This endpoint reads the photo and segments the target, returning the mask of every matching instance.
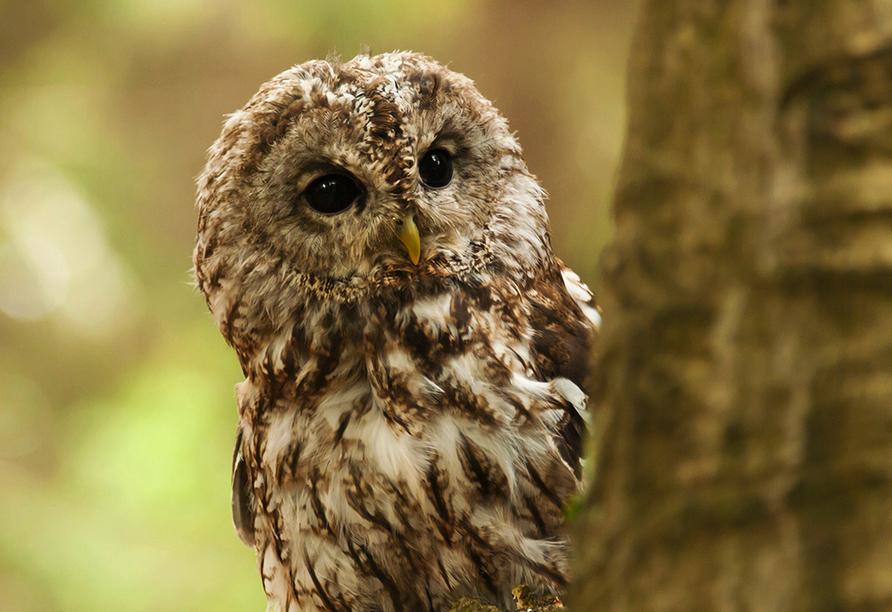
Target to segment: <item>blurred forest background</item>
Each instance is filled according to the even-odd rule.
[[[407,0],[301,2],[209,0],[0,0],[0,607],[1,611],[264,610],[265,604],[251,551],[239,542],[231,525],[229,506],[230,458],[237,417],[232,387],[241,377],[234,354],[225,346],[189,278],[195,227],[194,180],[226,114],[242,106],[263,82],[296,63],[336,53],[347,59],[367,47],[374,52],[408,49],[424,52],[473,78],[517,130],[529,164],[548,191],[556,252],[596,288],[596,258],[610,231],[609,200],[624,130],[625,63],[637,3],[597,0],[553,2],[493,0],[423,3]]]

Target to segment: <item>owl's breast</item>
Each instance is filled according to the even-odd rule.
[[[445,414],[470,426],[504,427],[516,418],[519,409],[535,408],[532,396],[538,394],[529,384],[542,382],[531,355],[535,332],[531,324],[530,307],[521,292],[511,284],[497,285],[480,282],[473,284],[458,284],[443,291],[415,299],[390,312],[383,309],[370,317],[371,336],[376,339],[368,345],[367,373],[377,406],[414,433],[422,433],[429,423]]]
[[[262,412],[250,437],[260,476],[254,476],[255,495],[267,507],[265,532],[276,535],[283,555],[310,563],[318,581],[323,576],[346,591],[373,593],[388,588],[388,581],[416,584],[405,593],[425,593],[430,601],[487,592],[507,596],[513,586],[524,581],[549,589],[561,586],[566,569],[562,506],[580,487],[572,465],[559,447],[564,426],[582,410],[586,398],[577,385],[536,365],[535,310],[525,296],[508,284],[497,289],[480,282],[407,300],[386,300],[358,309],[349,334],[330,328],[307,332],[308,344],[339,348],[325,351],[325,358],[308,351],[295,375],[293,389],[284,391],[273,407]],[[316,589],[311,577],[295,576],[298,588]],[[302,384],[313,393],[298,394]]]

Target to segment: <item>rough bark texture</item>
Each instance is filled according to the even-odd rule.
[[[570,607],[576,612],[669,610],[858,611],[892,610],[892,4],[888,0],[649,0],[643,8],[631,62],[629,137],[615,203],[616,237],[602,258],[604,325],[595,393],[597,475],[577,535],[578,575]]]

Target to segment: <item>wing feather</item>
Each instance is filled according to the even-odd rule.
[[[239,427],[233,454],[231,490],[231,506],[233,522],[239,537],[244,544],[253,548],[255,544],[254,525],[254,502],[251,484],[243,452],[243,429]]]
[[[601,317],[594,295],[573,271],[559,262],[557,268],[543,271],[535,281],[530,301],[532,309],[531,321],[535,330],[531,354],[535,368],[543,380],[550,381],[566,406],[566,413],[559,423],[556,443],[561,454],[577,475],[581,474],[582,441],[588,415],[585,405],[585,382],[589,372],[590,357],[597,335]]]

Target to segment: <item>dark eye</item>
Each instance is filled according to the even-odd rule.
[[[450,154],[444,149],[432,149],[425,153],[418,164],[418,170],[422,183],[428,187],[433,188],[441,188],[446,186],[451,182],[453,175],[453,167]]]
[[[357,201],[364,192],[353,178],[342,174],[328,174],[313,180],[304,191],[304,197],[309,206],[317,212],[325,214],[333,214],[341,212],[347,209]]]

